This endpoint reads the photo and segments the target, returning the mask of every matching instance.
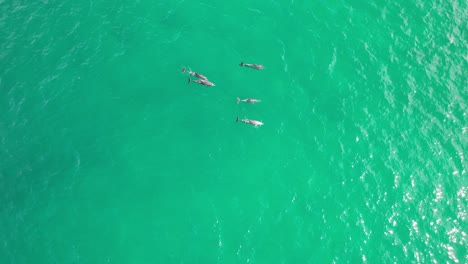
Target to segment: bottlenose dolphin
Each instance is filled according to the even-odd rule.
[[[238,121],[245,122],[243,123],[254,125],[252,126],[256,127],[264,125],[263,122],[255,120],[247,119],[242,119],[240,120],[237,116],[236,121],[236,122],[240,122]]]
[[[192,82],[207,86],[215,86],[215,84],[211,82],[206,79],[193,80],[189,78],[188,79],[188,83]]]
[[[264,66],[260,64],[253,64],[245,63],[241,62],[240,64],[241,68],[243,66],[253,68],[259,70],[263,70],[264,68]]]
[[[190,75],[194,76],[200,79],[208,80],[209,79],[205,76],[199,73],[191,71],[192,70],[186,70],[186,68],[183,68],[182,71],[183,73],[186,72]]]

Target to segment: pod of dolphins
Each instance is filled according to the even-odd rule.
[[[194,79],[188,78],[188,83],[192,83],[191,82],[200,84],[206,86],[215,86],[215,84],[210,81],[209,81],[207,77],[199,73],[188,70],[184,67],[181,71],[197,78],[199,79]],[[263,125],[263,122],[255,120],[249,119],[240,119],[237,116],[236,121],[236,123],[240,121],[247,124],[253,125],[254,127],[258,127]],[[258,64],[253,64],[241,62],[240,65],[242,67],[247,67],[259,70],[263,70],[265,66]],[[260,102],[262,101],[257,99],[252,98],[240,99],[238,96],[236,99],[238,105],[241,101],[242,102],[253,104]]]

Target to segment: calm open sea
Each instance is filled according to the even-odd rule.
[[[468,1],[412,0],[405,1],[361,0],[259,0],[255,1],[187,0],[44,0],[38,1],[0,0],[0,264],[93,263],[234,263],[468,263],[468,30]],[[207,76],[217,86],[207,87],[188,82],[183,66]],[[260,120],[266,125],[257,128],[236,121],[236,117]],[[240,62],[264,64],[263,72],[238,66]],[[236,104],[236,97],[262,99],[259,104]]]

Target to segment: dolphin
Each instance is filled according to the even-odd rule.
[[[183,73],[186,72],[190,75],[194,76],[200,79],[208,80],[209,79],[205,76],[199,73],[191,71],[192,70],[186,70],[186,68],[183,68],[182,71]]]
[[[252,64],[241,62],[240,64],[241,68],[243,66],[253,68],[259,70],[263,70],[264,68],[264,66],[260,64]]]
[[[252,126],[256,127],[264,125],[263,122],[255,120],[247,119],[242,119],[240,120],[237,116],[236,121],[236,122],[240,122],[238,121],[245,122],[243,123],[254,125]]]
[[[215,86],[215,84],[211,82],[206,79],[193,80],[189,78],[188,79],[188,83],[192,82],[207,86]]]
[[[242,99],[242,100],[238,97],[235,99],[237,100],[237,104],[241,103],[239,102],[244,102],[254,104],[260,102],[261,102],[261,100],[250,98]]]

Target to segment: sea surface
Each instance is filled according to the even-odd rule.
[[[232,1],[210,0],[38,0],[0,0],[0,264],[84,263],[168,263],[282,263],[468,263],[468,2],[463,0],[334,0],[242,0]],[[215,88],[188,82],[184,67],[207,76]],[[236,121],[236,117],[263,121],[264,126],[256,127]],[[240,62],[264,64],[263,71],[238,66]],[[236,97],[262,99],[259,104],[236,103]]]

